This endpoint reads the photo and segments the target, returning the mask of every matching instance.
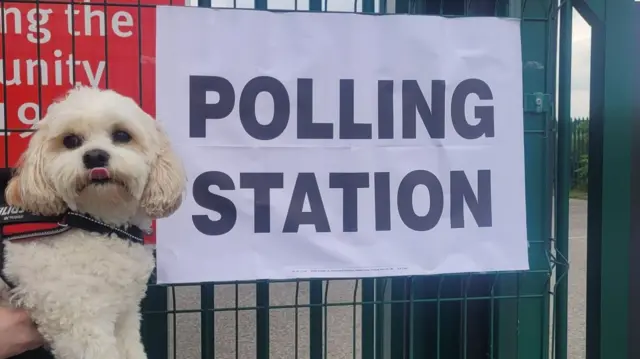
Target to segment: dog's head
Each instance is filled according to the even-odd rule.
[[[8,184],[5,193],[8,204],[20,207],[28,211],[48,215],[60,214],[67,208],[84,212],[108,222],[125,223],[135,216],[145,216],[150,219],[165,217],[173,213],[181,203],[186,180],[182,165],[173,150],[165,133],[159,124],[132,100],[113,91],[84,87],[78,87],[69,91],[64,98],[50,106],[46,115],[39,123],[26,151],[21,156],[14,176]]]

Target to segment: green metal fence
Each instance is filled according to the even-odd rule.
[[[589,118],[574,118],[571,122],[571,162],[572,184],[572,188],[583,191],[586,191],[588,183],[588,169],[589,159],[588,155],[589,141]]]
[[[521,18],[525,107],[524,111],[527,212],[530,270],[525,272],[493,273],[369,279],[234,283],[201,283],[190,286],[150,286],[143,307],[143,336],[150,359],[178,358],[270,358],[455,359],[515,359],[566,358],[566,327],[567,263],[563,254],[567,247],[565,236],[552,241],[552,214],[556,148],[554,112],[558,10],[555,0],[378,0],[349,1],[345,0],[292,0],[283,6],[284,1],[254,0],[249,6],[258,10],[279,9],[318,11],[337,11],[343,9],[371,14],[400,13],[458,16],[507,16]],[[561,212],[555,228],[566,229],[566,213]],[[221,6],[208,0],[200,0],[199,6]],[[234,0],[232,7],[246,7],[246,2]],[[564,202],[566,194],[561,190],[555,198]]]

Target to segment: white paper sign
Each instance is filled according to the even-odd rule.
[[[157,222],[158,283],[270,279],[392,276],[528,269],[525,205],[522,69],[519,21],[493,18],[448,19],[434,16],[372,16],[341,13],[276,13],[248,10],[222,10],[160,6],[157,10],[157,118],[165,125],[190,177],[186,201],[175,215]]]

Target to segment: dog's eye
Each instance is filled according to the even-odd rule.
[[[127,143],[132,140],[131,139],[131,135],[130,134],[126,132],[121,130],[117,130],[112,133],[112,139],[114,142],[121,143]]]
[[[81,146],[82,144],[82,139],[78,136],[74,134],[70,134],[70,135],[65,136],[62,141],[64,146],[68,149],[74,149]]]

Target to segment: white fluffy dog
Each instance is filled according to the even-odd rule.
[[[51,106],[35,132],[5,192],[7,203],[33,213],[55,216],[69,210],[84,213],[112,227],[135,226],[149,230],[153,219],[169,216],[180,206],[186,181],[184,170],[160,125],[131,99],[110,90],[79,87],[68,92],[65,98]],[[27,241],[6,241],[4,276],[16,286],[12,290],[0,280],[0,305],[16,305],[28,310],[46,340],[54,356],[59,359],[146,359],[140,336],[140,303],[145,294],[147,281],[154,267],[154,257],[151,248],[110,235],[73,228],[61,234]]]

